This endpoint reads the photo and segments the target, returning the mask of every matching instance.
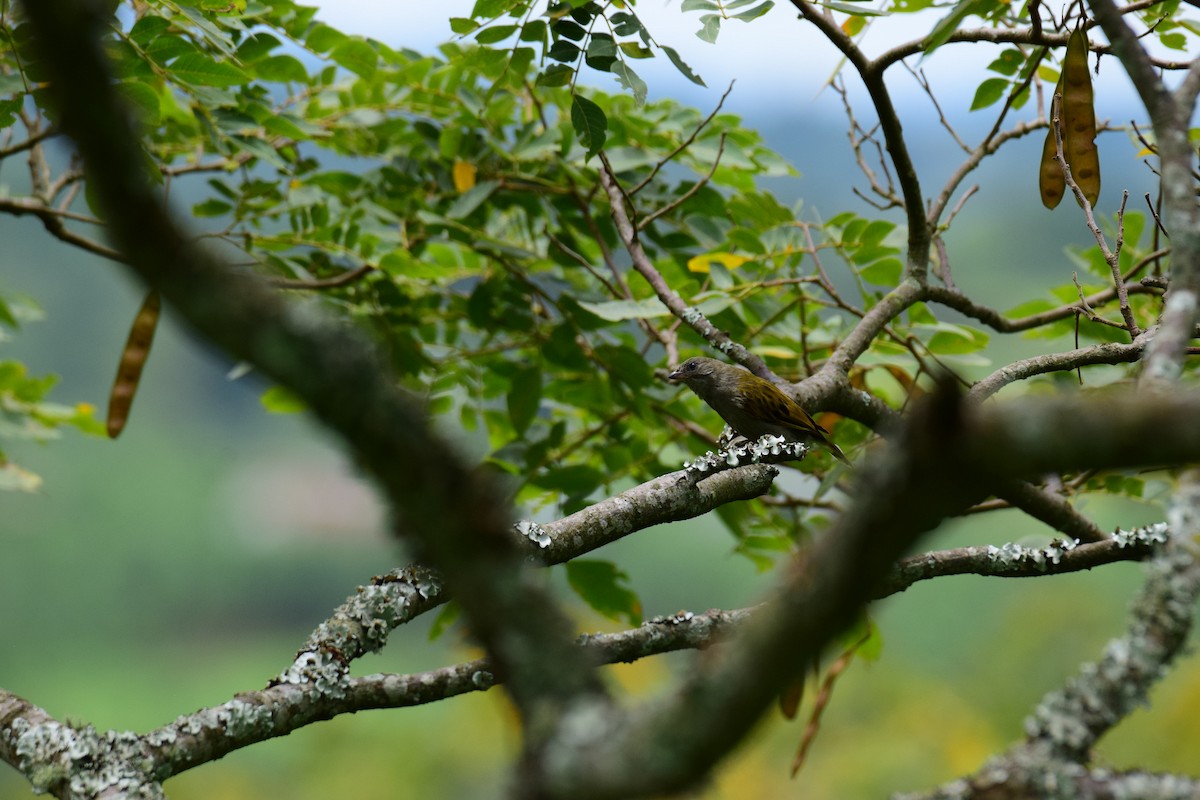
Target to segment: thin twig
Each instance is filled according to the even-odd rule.
[[[718,167],[724,150],[726,135],[722,132],[719,138],[717,154],[708,173],[678,198],[638,221],[637,226],[638,230],[643,230],[656,219],[663,215],[672,211],[687,201],[708,184]]]
[[[355,269],[346,271],[341,274],[331,278],[315,280],[276,278],[270,279],[270,284],[276,288],[300,290],[322,290],[342,287],[356,282],[377,269],[373,264],[365,264]]]
[[[713,110],[696,128],[687,138],[670,153],[657,162],[649,174],[628,192],[629,197],[635,195],[653,180],[659,171],[679,154],[692,144],[701,131],[712,121],[722,108],[725,101],[731,92],[735,81],[731,81],[728,87],[721,97]]]

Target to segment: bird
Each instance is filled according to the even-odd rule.
[[[814,442],[826,448],[837,458],[846,464],[850,463],[839,447],[828,439],[829,432],[817,423],[805,409],[771,382],[739,367],[706,357],[694,357],[686,360],[666,377],[670,382],[685,384],[719,415],[734,431],[748,439],[754,440],[768,434],[776,435],[793,442]]]

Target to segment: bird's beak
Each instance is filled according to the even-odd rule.
[[[677,368],[667,376],[667,380],[672,383],[677,383],[683,381],[683,376],[679,368]]]

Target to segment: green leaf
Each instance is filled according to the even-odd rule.
[[[617,47],[612,37],[607,34],[594,34],[588,44],[585,60],[588,65],[599,71],[609,71],[617,56]]]
[[[255,62],[252,66],[255,72],[261,79],[271,81],[306,83],[309,77],[306,69],[298,59],[289,55],[277,55],[267,57]]]
[[[180,55],[170,66],[170,73],[175,79],[198,86],[206,86],[227,87],[245,84],[249,82],[247,74],[237,67],[227,62],[219,62],[202,53],[193,52]]]
[[[968,16],[980,13],[990,0],[960,0],[949,14],[937,23],[927,39],[924,50],[924,56],[927,57],[948,40]]]
[[[915,325],[914,328],[934,331],[927,344],[931,352],[938,354],[963,354],[975,352],[987,346],[988,336],[981,331],[965,326],[940,321],[934,325]]]
[[[619,49],[626,58],[641,59],[649,58],[653,57],[653,53],[650,49],[635,41],[623,41],[618,44]]]
[[[690,81],[701,86],[707,86],[702,78],[691,69],[682,59],[674,48],[663,46],[662,49],[672,63],[681,74]]]
[[[347,35],[322,23],[317,23],[308,33],[305,39],[307,46],[316,53],[327,53],[339,44],[348,39]]]
[[[885,258],[863,267],[859,271],[860,276],[865,280],[878,285],[889,286],[894,286],[899,283],[903,270],[903,265],[900,260],[893,258]]]
[[[220,216],[232,211],[233,205],[215,198],[211,198],[192,206],[192,212],[194,216],[203,218]]]
[[[887,11],[878,11],[867,7],[857,6],[846,3],[828,1],[820,3],[822,7],[848,14],[854,17],[862,17],[891,16]]]
[[[475,210],[496,191],[499,186],[499,181],[481,181],[458,197],[446,212],[445,216],[450,219],[460,219],[469,215]]]
[[[562,62],[570,62],[576,60],[579,56],[581,49],[573,43],[565,40],[557,40],[545,54],[551,59]]]
[[[579,305],[588,311],[603,319],[610,321],[621,321],[633,319],[644,319],[669,316],[670,312],[657,297],[640,300],[622,300],[593,303],[579,300]]]
[[[612,65],[612,71],[623,87],[632,92],[635,102],[640,106],[645,102],[648,91],[647,84],[626,63],[618,61]]]
[[[1015,76],[1025,62],[1024,56],[1017,49],[1006,49],[1001,52],[999,56],[988,65],[988,70],[1010,77]]]
[[[538,86],[564,86],[571,83],[571,78],[575,76],[575,69],[563,64],[553,64],[546,67],[546,71],[541,73],[538,77]]]
[[[581,41],[586,37],[587,33],[586,29],[573,21],[564,19],[552,24],[551,29],[557,37],[561,37],[575,41]]]
[[[472,19],[457,17],[451,17],[449,21],[452,32],[459,35],[465,35],[471,33],[479,27],[479,23]]]
[[[748,22],[765,14],[774,6],[774,0],[764,0],[766,1],[746,11],[731,15],[734,18]]]
[[[573,498],[582,498],[596,490],[604,481],[605,474],[595,467],[584,464],[576,464],[563,467],[552,467],[534,478],[531,482],[540,488]]]
[[[161,111],[158,94],[149,86],[140,82],[127,81],[116,84],[115,88],[135,110],[138,118],[141,122],[150,127],[156,127],[160,121]]]
[[[20,328],[19,323],[6,302],[3,297],[0,297],[0,323],[9,327],[15,330]]]
[[[702,27],[697,33],[697,37],[704,41],[715,44],[719,33],[721,22],[721,17],[716,14],[709,14],[701,17]]]
[[[517,33],[518,25],[505,25],[503,26],[495,26],[483,29],[475,37],[476,41],[482,44],[494,44],[505,40]]]
[[[334,47],[330,54],[333,61],[365,79],[370,80],[375,76],[378,60],[378,53],[370,44],[360,39],[347,39]]]
[[[628,575],[608,561],[577,559],[566,564],[568,582],[575,591],[593,610],[607,618],[617,621],[624,621],[633,627],[642,623],[642,607],[638,596],[623,584],[628,582]]]
[[[577,94],[572,97],[571,116],[571,122],[577,137],[586,149],[588,158],[594,155],[603,147],[607,133],[607,119],[601,108],[595,102]]]
[[[268,412],[278,414],[289,414],[302,412],[307,410],[306,404],[297,396],[289,390],[280,386],[274,386],[265,391],[260,398],[260,403]]]
[[[509,418],[518,435],[523,435],[537,414],[542,392],[542,376],[540,366],[535,364],[520,369],[513,378],[506,399]]]
[[[461,615],[461,608],[455,600],[449,600],[438,612],[431,625],[428,637],[430,641],[436,641],[457,622]]]
[[[1158,35],[1159,40],[1165,47],[1176,50],[1183,51],[1187,50],[1187,39],[1185,34],[1177,32],[1171,32],[1169,33],[1162,33]]]
[[[978,87],[970,107],[972,112],[992,105],[1003,97],[1010,83],[1004,78],[988,78],[981,82]]]
[[[628,11],[622,11],[611,15],[609,19],[613,26],[614,33],[619,36],[627,36],[640,35],[644,42],[648,42],[648,35],[644,27],[636,16]]]
[[[564,64],[552,64],[543,73],[539,75],[536,81],[537,85],[551,87],[565,86],[569,84],[575,72],[574,69]]]
[[[471,13],[472,18],[491,19],[497,17],[513,8],[521,0],[477,0]]]

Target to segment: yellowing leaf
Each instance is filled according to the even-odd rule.
[[[711,264],[715,262],[730,270],[737,268],[751,259],[747,257],[730,253],[713,253],[693,257],[689,260],[687,266],[690,272],[709,273]]]
[[[786,360],[796,359],[800,356],[795,350],[779,346],[758,346],[751,348],[754,353],[764,357],[781,359]]]
[[[863,30],[867,21],[865,17],[859,16],[849,16],[841,25],[842,30],[849,36],[853,37]]]
[[[454,185],[457,192],[462,193],[471,189],[475,186],[477,170],[476,166],[467,162],[456,159],[452,171]]]

